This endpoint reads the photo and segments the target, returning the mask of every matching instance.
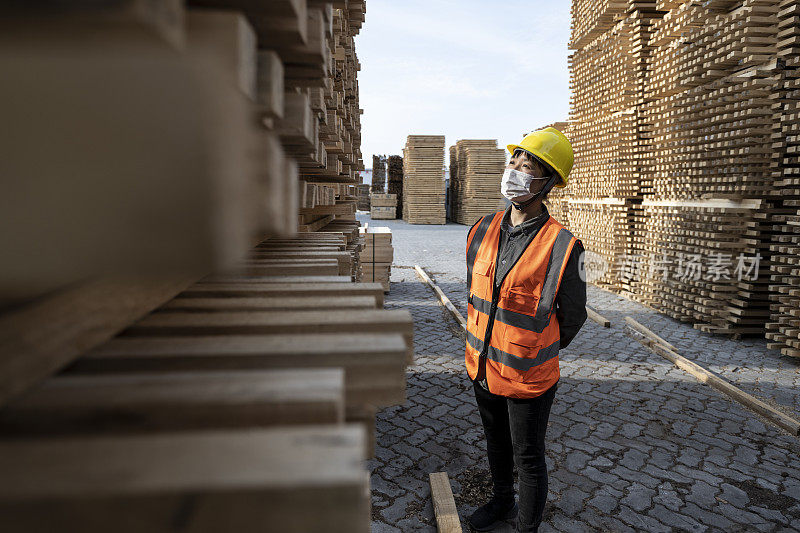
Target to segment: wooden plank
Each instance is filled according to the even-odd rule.
[[[5,531],[91,533],[114,531],[124,533],[173,533],[176,528],[191,533],[233,531],[248,533],[263,532],[267,523],[270,530],[291,532],[328,531],[342,533],[369,532],[369,477],[363,466],[365,430],[358,426],[317,425],[250,430],[173,433],[139,436],[18,440],[0,442],[0,514]],[[308,501],[314,501],[314,513],[308,513]]]
[[[82,353],[106,341],[132,323],[188,286],[192,280],[179,278],[170,280],[100,280],[73,287],[31,304],[0,315],[0,405],[70,362]]]
[[[440,301],[448,310],[466,332],[467,322],[445,294],[431,278],[423,268],[418,265],[415,265],[415,271],[421,279],[433,289]]]
[[[293,282],[291,277],[286,277],[282,283],[255,282],[245,281],[234,283],[229,282],[201,283],[194,284],[181,293],[180,297],[294,297],[317,296],[375,296],[378,308],[383,308],[384,302],[383,287],[378,283],[371,283],[333,282],[304,282],[300,280]]]
[[[589,318],[597,323],[602,326],[608,328],[610,327],[610,320],[609,320],[587,306],[586,309],[588,317]]]
[[[629,326],[638,332],[674,352],[677,352],[677,348],[632,318],[626,316],[625,321]]]
[[[431,490],[431,494],[437,525],[437,529],[439,533],[462,533],[461,525],[454,499],[451,486],[446,472],[429,473],[429,478]]]
[[[17,438],[26,435],[54,435],[146,432],[233,428],[253,428],[280,425],[339,423],[344,422],[344,369],[329,368],[325,369],[292,369],[163,373],[142,373],[81,375],[71,374],[53,377],[16,398],[0,410],[0,434]]]
[[[382,332],[402,334],[408,343],[408,363],[413,362],[413,325],[410,313],[406,310],[352,310],[347,313],[332,313],[324,311],[278,311],[222,312],[212,313],[192,312],[155,313],[145,317],[125,330],[122,334],[132,336],[228,335],[255,335],[316,332],[321,333],[353,332],[366,333]]]
[[[375,296],[347,296],[339,297],[307,296],[290,298],[276,297],[205,298],[174,298],[158,309],[159,312],[178,311],[241,311],[278,310],[303,310],[322,309],[337,310],[360,309],[377,309]]]
[[[378,406],[397,405],[405,400],[406,367],[408,346],[402,335],[395,333],[321,333],[312,331],[295,334],[170,337],[117,337],[90,351],[64,370],[69,373],[93,373],[223,371],[264,370],[282,368],[345,368],[345,394],[347,404],[369,403]]]
[[[648,330],[649,334],[641,332],[637,327],[637,331],[643,334],[644,338],[633,337],[639,342],[670,361],[676,366],[689,373],[699,381],[707,384],[732,399],[764,417],[775,425],[796,436],[800,434],[800,421],[788,416],[735,386],[699,365],[685,358],[668,346],[662,343],[656,335]],[[625,317],[627,322],[630,317]]]
[[[349,276],[321,275],[275,276],[242,275],[221,274],[213,274],[202,279],[201,282],[205,284],[220,284],[243,283],[274,284],[297,283],[307,283],[312,286],[318,283],[334,283],[351,284],[353,279]]]

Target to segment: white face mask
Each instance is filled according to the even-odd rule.
[[[535,196],[534,194],[530,193],[530,186],[534,179],[549,179],[546,177],[538,178],[526,173],[512,169],[506,168],[503,174],[501,185],[501,194],[511,201],[519,202],[523,202]]]

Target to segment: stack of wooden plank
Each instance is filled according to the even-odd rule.
[[[387,158],[387,193],[396,195],[397,199],[396,218],[402,218],[403,184],[403,157],[396,155],[392,155]]]
[[[451,219],[456,222],[471,225],[479,218],[487,214],[495,212],[503,207],[503,201],[500,192],[500,183],[505,164],[505,150],[497,148],[497,140],[459,140],[450,150],[450,161]]]
[[[387,159],[385,156],[373,155],[373,164],[372,173],[371,192],[380,194],[384,193],[386,185],[386,167]]]
[[[391,229],[387,227],[377,227],[367,226],[360,229],[361,236],[364,241],[364,248],[360,255],[360,259],[363,273],[362,278],[364,282],[380,282],[385,292],[389,291],[390,286],[389,282],[393,257],[393,250]]]
[[[634,249],[632,225],[641,212],[641,204],[647,183],[644,163],[649,147],[648,118],[643,111],[647,60],[653,49],[649,42],[653,23],[660,14],[655,8],[655,3],[646,1],[592,2],[576,0],[573,6],[573,25],[571,47],[575,50],[569,59],[571,92],[570,122],[551,124],[568,136],[576,155],[566,189],[553,188],[545,204],[554,217],[572,229],[605,268],[594,281],[604,287],[629,294],[634,290],[638,272],[630,265]]]
[[[769,241],[772,228],[767,222],[776,205],[768,199],[773,189],[771,131],[771,95],[777,91],[778,69],[773,58],[777,36],[773,19],[779,9],[771,2],[745,1],[714,7],[688,2],[677,5],[655,24],[651,43],[655,49],[649,61],[653,75],[646,85],[647,111],[652,127],[652,147],[648,161],[648,194],[636,225],[641,238],[635,252],[647,262],[669,266],[669,270],[644,271],[634,295],[660,311],[687,322],[704,331],[734,335],[763,333],[769,314]]]
[[[778,57],[784,61],[785,67],[779,74],[780,90],[772,97],[772,148],[777,154],[779,163],[773,166],[775,209],[767,221],[773,224],[773,238],[770,247],[772,266],[770,280],[770,321],[766,324],[769,346],[780,350],[782,354],[800,358],[800,274],[800,160],[800,48],[800,3],[786,0],[779,3],[778,22]]]
[[[41,380],[6,402],[0,412],[4,481],[15,483],[0,490],[3,529],[37,531],[58,527],[70,531],[119,529],[123,531],[166,531],[175,524],[172,518],[186,494],[203,495],[203,503],[189,518],[196,528],[228,531],[233,520],[239,529],[251,530],[268,521],[290,531],[369,531],[368,476],[361,463],[373,445],[375,408],[404,401],[405,367],[411,359],[412,326],[408,311],[382,311],[384,284],[349,282],[349,254],[342,252],[334,239],[318,234],[301,234],[292,239],[263,241],[238,268],[206,277],[114,337],[75,359],[63,373]],[[297,519],[293,499],[313,495],[319,506],[314,516]],[[39,376],[21,374],[21,369],[3,374],[3,385]],[[233,485],[240,488],[235,502],[223,496]],[[253,494],[252,507],[242,508],[241,494]],[[375,260],[385,259],[379,237]]]
[[[404,171],[402,218],[410,224],[446,224],[445,201],[444,160],[444,136],[408,135],[403,157]]]
[[[337,3],[282,0],[259,3],[193,0],[187,10],[180,1],[123,0],[116,2],[77,2],[2,8],[2,115],[16,126],[3,142],[10,150],[0,161],[3,174],[17,177],[0,199],[4,248],[10,255],[0,271],[0,466],[0,528],[4,531],[264,531],[369,531],[369,475],[362,462],[371,452],[375,408],[405,401],[405,367],[413,357],[411,316],[405,311],[383,311],[383,285],[352,282],[360,276],[358,224],[353,218],[353,172],[360,167],[360,127],[353,37],[364,20],[364,2]],[[319,226],[319,232],[296,233],[299,214],[303,225]]]
[[[357,209],[361,211],[370,211],[370,184],[358,184],[356,187],[357,205]]]
[[[768,273],[773,264],[771,252],[787,253],[781,244],[769,245],[773,233],[786,232],[792,206],[774,194],[775,181],[786,167],[786,134],[779,125],[792,103],[787,63],[774,57],[790,57],[797,50],[796,3],[747,0],[705,3],[691,1],[625,2],[590,2],[574,0],[570,66],[573,92],[569,133],[576,155],[568,189],[551,193],[548,204],[583,239],[587,249],[597,252],[611,265],[601,283],[705,331],[735,335],[762,332],[770,319],[777,343],[786,339],[793,320],[781,314],[787,307],[786,293],[772,298]],[[786,276],[773,272],[772,284],[785,287]],[[761,275],[746,271],[760,261]],[[609,223],[619,235],[606,235]],[[783,181],[789,192],[793,184]],[[779,54],[782,42],[787,52]]]
[[[370,197],[371,208],[370,209],[370,217],[373,219],[396,219],[397,207],[397,194],[379,194],[373,193]]]

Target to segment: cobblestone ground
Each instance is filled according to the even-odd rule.
[[[590,286],[588,304],[612,321],[612,328],[602,328],[590,320],[561,356],[561,380],[551,414],[547,437],[547,458],[551,488],[541,531],[579,532],[584,531],[800,531],[800,440],[779,430],[638,344],[623,331],[623,316],[630,315],[678,347],[682,354],[731,380],[743,389],[796,415],[800,414],[800,363],[766,348],[763,339],[736,341],[709,335],[656,313],[639,304]],[[404,405],[381,410],[377,418],[377,457],[368,464],[372,473],[373,531],[436,531],[427,477],[430,472],[448,471],[462,521],[491,493],[482,427],[463,364],[464,336],[427,287],[417,279],[411,266],[418,263],[431,273],[463,313],[465,295],[463,255],[467,226],[413,226],[400,221],[373,221],[371,225],[392,227],[395,252],[391,289],[386,307],[410,309],[415,321],[415,364],[408,369],[408,399]],[[497,531],[513,531],[510,523]]]

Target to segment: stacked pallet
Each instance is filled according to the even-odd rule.
[[[395,218],[402,218],[403,181],[403,157],[394,155],[387,158],[387,193],[396,195],[397,199],[397,206]]]
[[[391,238],[391,229],[387,227],[376,227],[368,226],[359,229],[364,243],[364,247],[361,253],[360,258],[362,269],[362,279],[366,282],[376,282],[381,284],[385,292],[389,292],[390,286],[389,282],[393,257],[393,250]]]
[[[373,161],[371,189],[371,193],[384,193],[386,182],[386,167],[387,159],[385,156],[373,155]]]
[[[451,219],[458,223],[472,225],[479,218],[487,214],[495,212],[504,206],[500,189],[500,183],[505,165],[505,150],[497,148],[497,140],[459,140],[450,150],[450,161]]]
[[[445,204],[444,157],[444,136],[408,135],[403,158],[404,172],[402,218],[412,224],[446,224]]]
[[[3,115],[15,125],[0,166],[16,185],[2,195],[3,245],[9,256],[0,273],[0,334],[4,339],[0,361],[0,528],[4,531],[263,531],[367,531],[369,527],[369,475],[362,465],[371,445],[375,408],[404,401],[405,369],[413,354],[410,314],[383,310],[383,286],[352,282],[358,275],[358,227],[347,204],[354,203],[352,174],[359,166],[358,100],[353,36],[363,22],[364,4],[284,1],[249,3],[203,0],[190,3],[214,9],[183,9],[183,3],[125,0],[111,3],[79,2],[3,10],[2,27]],[[299,217],[324,213],[325,225],[310,216],[299,221],[320,231],[296,233]],[[229,4],[246,5],[245,14],[228,10]]]
[[[370,198],[371,205],[370,216],[373,219],[395,219],[397,211],[397,195],[393,194],[377,194],[373,193]]]

